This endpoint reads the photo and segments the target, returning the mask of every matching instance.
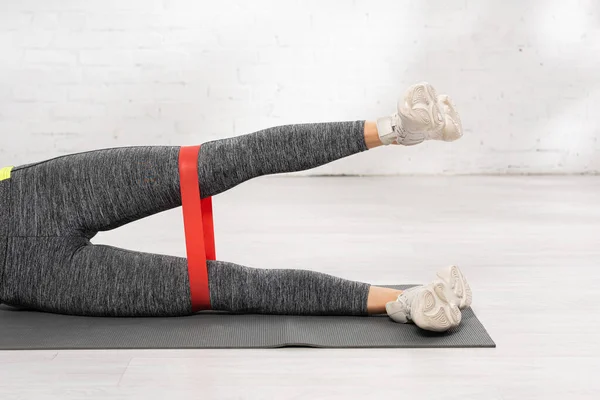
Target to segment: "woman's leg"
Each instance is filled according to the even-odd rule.
[[[188,276],[188,266],[185,258],[127,250],[105,245],[91,245],[84,237],[14,237],[9,241],[7,264],[0,292],[2,302],[11,305],[28,307],[42,311],[76,315],[103,316],[179,316],[192,314]],[[351,281],[325,274],[306,270],[274,269],[257,269],[221,261],[207,261],[212,309],[242,313],[313,315],[364,315],[385,312],[385,303],[396,298],[399,292],[388,289],[372,287],[365,283]]]
[[[15,228],[17,232],[33,231],[38,235],[84,235],[90,239],[97,231],[109,230],[143,217],[181,205],[178,165],[179,147],[171,146],[136,147],[107,149],[69,155],[41,162],[15,167],[12,174],[20,177],[14,207],[17,213]],[[396,113],[369,123],[362,121],[302,124],[274,127],[250,134],[206,143],[202,146],[199,159],[199,183],[202,197],[213,196],[257,176],[310,169],[382,144],[400,143],[406,145],[413,145],[429,139],[455,140],[462,135],[460,119],[448,96],[437,96],[435,89],[425,82],[410,87]],[[48,207],[42,209],[37,205],[45,203]],[[45,224],[37,223],[43,219]]]
[[[181,206],[178,163],[180,147],[170,146],[141,146],[99,150],[68,155],[32,164],[15,167],[12,172],[15,191],[16,235],[83,235],[91,239],[97,232],[113,229],[135,220],[166,210]],[[310,169],[366,150],[377,145],[377,130],[374,123],[357,121],[292,125],[270,128],[250,134],[206,143],[202,145],[199,158],[199,183],[202,197],[212,196],[225,191],[247,180],[263,175]],[[43,220],[43,224],[35,222]]]
[[[372,286],[365,283],[347,280],[327,274],[306,270],[278,269],[257,269],[226,262],[216,261],[208,263],[211,303],[215,309],[244,313],[292,314],[303,315],[354,315],[385,314],[385,306],[387,302],[395,300],[402,291]]]
[[[317,123],[280,126],[241,136],[206,143],[202,145],[199,158],[199,178],[202,197],[214,196],[250,179],[264,175],[300,171],[314,168],[369,149],[381,145],[375,122],[356,121],[352,122]]]

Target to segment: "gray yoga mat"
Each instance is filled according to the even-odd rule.
[[[19,310],[3,305],[0,308],[0,350],[79,349],[169,349],[192,348],[274,348],[290,346],[328,348],[444,348],[495,347],[495,344],[471,309],[464,310],[461,325],[446,333],[435,333],[422,330],[411,324],[396,324],[386,316],[360,317],[265,315],[246,314],[240,315],[218,312],[203,312],[189,316],[168,318],[115,318],[72,316]],[[394,285],[389,287],[402,289],[413,285]]]

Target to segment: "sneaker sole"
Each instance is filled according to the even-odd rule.
[[[462,316],[459,308],[454,304],[449,302],[444,292],[449,289],[444,281],[437,281],[427,285],[423,289],[415,298],[411,307],[411,318],[416,325],[425,330],[440,332],[446,331],[460,324]]]
[[[472,291],[467,281],[459,267],[455,266],[451,266],[437,273],[437,276],[448,284],[455,295],[460,300],[458,305],[461,310],[470,306],[472,302]]]

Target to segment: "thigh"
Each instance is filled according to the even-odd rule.
[[[97,231],[110,230],[135,220],[182,205],[179,182],[178,160],[180,147],[168,146],[140,146],[105,149],[63,156],[37,163],[13,168],[11,180],[13,209],[15,225],[13,229],[15,235],[32,236],[49,235],[60,236],[81,234],[91,238]]]
[[[8,254],[2,290],[2,299],[5,304],[26,307],[47,312],[76,315],[99,316],[178,316],[192,314],[186,258],[139,252],[103,245],[94,245],[84,238],[13,238],[9,240]]]

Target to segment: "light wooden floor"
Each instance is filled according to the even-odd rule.
[[[430,280],[438,267],[452,263],[461,265],[474,291],[474,309],[498,345],[497,349],[395,350],[317,350],[313,349],[176,351],[56,351],[0,352],[0,399],[241,399],[365,399],[369,398],[520,399],[597,399],[600,394],[600,311],[600,177],[300,178],[274,178],[257,179],[215,198],[218,258],[256,267],[306,268],[373,283],[412,283]],[[96,237],[93,242],[182,256],[185,252],[180,213],[178,208]]]

